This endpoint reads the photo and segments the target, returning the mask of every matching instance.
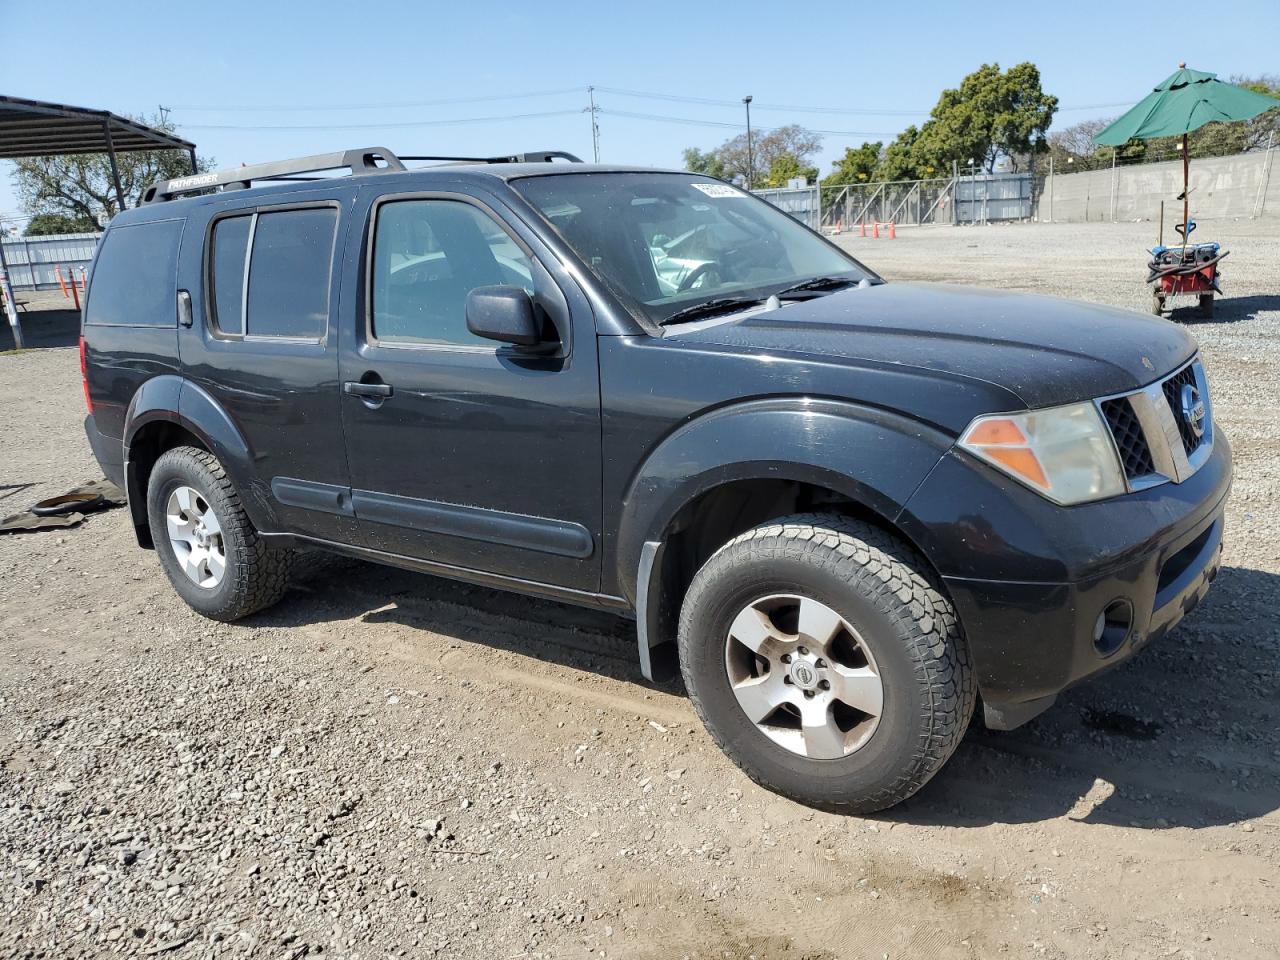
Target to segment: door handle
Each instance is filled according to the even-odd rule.
[[[182,327],[189,328],[193,326],[193,310],[191,297],[189,291],[183,289],[177,290],[177,297],[178,317],[179,323]]]
[[[390,384],[382,383],[367,383],[355,381],[348,381],[343,384],[344,394],[366,398],[384,399],[393,396],[393,389]]]

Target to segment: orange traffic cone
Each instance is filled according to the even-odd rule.
[[[896,239],[896,225],[894,222],[890,222],[888,226],[889,228],[888,239]]]
[[[879,221],[873,221],[873,238],[879,239],[880,235],[879,228],[880,224]]]
[[[860,229],[860,237],[865,238],[867,235],[866,230],[866,226],[865,221],[860,221],[859,227]]]

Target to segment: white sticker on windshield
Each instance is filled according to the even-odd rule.
[[[743,195],[735,188],[727,184],[715,183],[695,182],[690,185],[708,196],[714,198],[735,198]]]

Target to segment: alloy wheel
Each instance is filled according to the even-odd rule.
[[[167,500],[165,514],[169,541],[180,567],[191,581],[204,588],[213,589],[221,583],[226,571],[226,553],[221,525],[211,506],[200,492],[189,486],[179,486],[172,491]]]
[[[841,759],[862,747],[874,733],[882,713],[884,694],[883,684],[871,650],[854,627],[831,607],[811,597],[785,594],[768,596],[752,602],[737,614],[726,637],[725,664],[733,693],[746,716],[771,740],[795,754],[817,760]]]

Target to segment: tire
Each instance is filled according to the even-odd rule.
[[[173,587],[192,609],[210,619],[227,622],[236,620],[277,603],[287,589],[292,561],[292,552],[268,546],[258,535],[241,505],[240,497],[218,460],[211,453],[187,446],[171,449],[160,456],[150,475],[147,492],[148,518],[153,541],[163,569]],[[183,549],[172,540],[168,517],[172,502],[183,496],[183,491],[192,491],[184,496],[192,504],[189,516],[213,514],[209,529],[216,526],[219,532],[207,536],[207,555],[221,550],[222,572],[216,582],[198,583],[184,567],[183,553],[189,563],[193,551]],[[204,565],[206,574],[217,567]]]
[[[1165,298],[1158,296],[1153,296],[1152,301],[1152,313],[1157,316],[1162,316],[1165,310]]]
[[[717,744],[754,782],[799,802],[822,809],[846,813],[869,813],[898,804],[918,791],[953,754],[973,715],[977,687],[953,605],[931,581],[924,561],[910,547],[874,526],[835,515],[811,514],[786,517],[745,532],[720,548],[695,575],[683,602],[679,632],[681,670],[692,703]],[[830,759],[819,759],[796,752],[796,744],[808,745],[808,731],[787,703],[763,726],[751,720],[739,700],[739,691],[757,678],[731,679],[740,666],[738,642],[731,637],[748,610],[781,603],[775,617],[786,618],[791,596],[826,608],[840,620],[834,636],[847,651],[851,636],[865,656],[866,667],[847,668],[847,674],[878,674],[883,694],[878,719],[836,703],[824,708],[821,698],[836,693],[805,689],[798,706],[830,719],[838,714],[855,717]],[[767,682],[778,669],[793,692],[813,672],[796,674],[799,653],[788,667],[774,660],[763,674]],[[788,641],[805,642],[797,620]],[[763,659],[747,650],[757,672]],[[799,725],[799,734],[785,728],[789,721]]]
[[[1201,316],[1205,318],[1212,318],[1214,314],[1214,294],[1201,294],[1199,297],[1199,311]]]

